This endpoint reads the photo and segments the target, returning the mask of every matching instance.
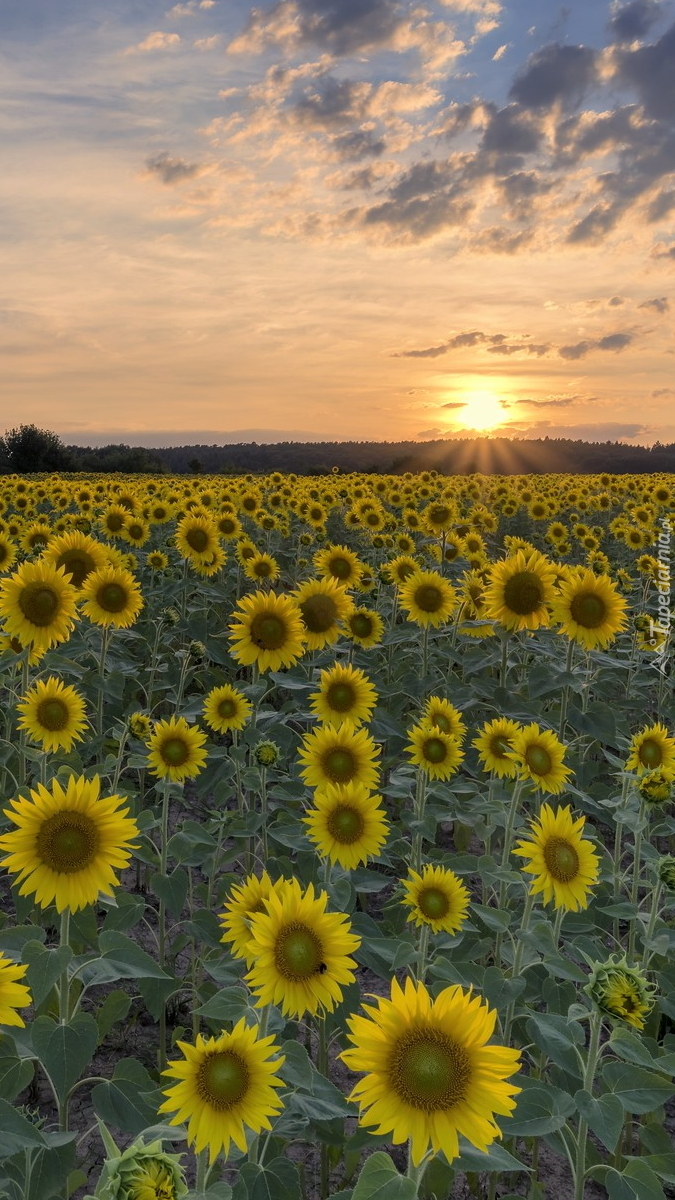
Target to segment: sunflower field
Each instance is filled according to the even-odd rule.
[[[534,476],[344,475],[318,477],[8,476],[0,492],[0,663],[2,691],[0,869],[0,1195],[8,1200],[413,1200],[426,1198],[662,1200],[675,1194],[675,758],[671,581],[675,478],[655,475]]]

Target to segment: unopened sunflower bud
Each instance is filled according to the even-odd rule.
[[[651,806],[663,805],[672,800],[675,790],[675,777],[668,771],[656,769],[641,777],[638,786],[639,793],[644,801]]]
[[[108,1154],[93,1196],[88,1196],[84,1200],[179,1200],[188,1193],[180,1156],[163,1151],[160,1139],[145,1145],[140,1138],[123,1152],[112,1153],[114,1144],[109,1136],[105,1141]]]
[[[204,661],[207,657],[207,649],[203,642],[195,640],[190,643],[189,648],[190,655],[194,658]]]
[[[129,731],[132,736],[142,741],[147,740],[152,730],[152,724],[150,719],[145,713],[137,712],[130,715],[127,722]]]
[[[168,607],[163,610],[162,616],[166,624],[173,626],[178,625],[180,618],[180,614],[176,608],[172,607]]]
[[[667,856],[660,860],[658,867],[658,875],[660,880],[668,891],[675,893],[675,857]]]
[[[603,963],[594,963],[588,983],[583,989],[595,1003],[600,1011],[614,1020],[622,1021],[639,1030],[643,1030],[645,1019],[653,1007],[655,990],[639,967],[630,965],[625,956],[614,955]]]
[[[279,747],[272,740],[263,740],[258,742],[254,749],[254,756],[259,765],[266,767],[274,766],[278,761],[280,753]]]

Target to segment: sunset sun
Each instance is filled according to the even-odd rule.
[[[483,391],[477,390],[466,394],[466,399],[462,407],[457,409],[457,416],[467,428],[482,431],[489,430],[503,423],[505,414],[499,397],[490,391]]]

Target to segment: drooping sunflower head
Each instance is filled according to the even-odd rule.
[[[45,650],[68,639],[75,623],[77,592],[68,581],[63,569],[56,569],[50,562],[24,562],[16,572],[0,583],[0,618],[4,623],[6,633],[10,636],[15,635],[23,645]]]
[[[243,729],[250,717],[252,710],[252,704],[240,691],[229,684],[224,684],[213,688],[207,695],[204,702],[203,711],[204,719],[211,729],[220,733]]]
[[[273,891],[267,899],[266,911],[253,914],[251,921],[254,963],[246,978],[257,999],[257,1007],[272,1003],[280,1006],[284,1015],[298,1018],[307,1012],[333,1011],[342,998],[342,989],[353,981],[356,963],[350,956],[360,945],[360,937],[351,932],[351,923],[345,914],[327,912],[328,895],[324,890],[315,895],[312,883],[304,892],[297,880],[293,878],[280,895]]]
[[[358,645],[365,649],[369,649],[381,642],[384,631],[384,623],[379,613],[363,607],[354,609],[344,624],[347,636]]]
[[[104,627],[128,628],[134,623],[144,604],[139,584],[130,571],[123,567],[108,566],[100,570],[92,571],[87,577],[82,586],[81,593],[83,600],[82,610],[92,623]]]
[[[341,627],[354,609],[354,604],[344,587],[340,585],[331,574],[322,578],[306,581],[294,592],[294,597],[300,611],[309,650],[318,650],[337,641],[342,633]]]
[[[459,739],[436,726],[432,726],[426,723],[415,725],[408,733],[411,740],[409,745],[405,747],[412,763],[420,768],[432,779],[446,780],[457,771],[464,757]]]
[[[169,1153],[163,1149],[162,1143],[159,1139],[146,1144],[141,1136],[122,1152],[112,1143],[108,1146],[109,1134],[105,1140],[108,1153],[94,1195],[110,1200],[181,1200],[188,1191],[181,1163],[182,1155]]]
[[[356,727],[370,719],[377,700],[377,693],[373,685],[362,670],[349,665],[343,666],[336,663],[333,667],[322,671],[320,677],[320,690],[310,695],[310,709],[323,723],[335,726],[346,724]]]
[[[207,735],[184,719],[186,718],[173,716],[169,719],[156,722],[152,733],[148,741],[148,769],[157,777],[174,782],[182,782],[186,779],[196,777],[205,766],[207,759],[207,751],[203,749]]]
[[[119,796],[100,797],[100,779],[70,776],[65,790],[56,779],[48,788],[41,784],[30,795],[30,800],[19,796],[4,813],[16,827],[0,837],[0,849],[6,853],[0,864],[17,877],[20,895],[34,895],[37,903],[44,908],[54,902],[59,912],[67,908],[73,912],[95,902],[100,894],[110,895],[118,881],[116,873],[128,865],[138,828]]]
[[[661,723],[657,722],[645,728],[632,738],[629,749],[629,754],[626,764],[626,769],[635,771],[640,775],[659,769],[669,772],[675,770],[675,737],[669,735],[667,728]]]
[[[399,588],[401,606],[408,612],[408,620],[414,621],[423,627],[428,626],[437,627],[446,622],[452,614],[457,604],[457,591],[439,572],[418,570],[410,574]]]
[[[24,1027],[26,1022],[18,1015],[17,1009],[29,1006],[33,1002],[29,989],[22,981],[28,969],[28,964],[17,964],[0,951],[0,1026],[7,1026]]]
[[[675,771],[669,770],[657,769],[640,776],[638,784],[638,790],[642,798],[649,807],[658,807],[668,805],[675,797]]]
[[[220,919],[223,932],[221,940],[230,946],[231,953],[236,957],[244,960],[249,968],[253,965],[256,955],[255,947],[251,947],[251,919],[257,913],[266,912],[266,903],[273,890],[282,893],[287,883],[283,878],[273,882],[266,870],[260,876],[249,875],[243,882],[232,887],[230,895]]]
[[[479,735],[471,743],[478,751],[478,756],[485,770],[494,772],[499,778],[514,778],[518,773],[518,764],[511,755],[516,737],[524,729],[519,723],[507,718],[498,718],[485,723]]]
[[[410,869],[408,878],[402,881],[404,892],[402,903],[411,910],[407,920],[418,926],[427,926],[435,933],[442,931],[453,934],[459,931],[466,920],[470,896],[467,887],[455,873],[442,867],[425,864],[420,873]]]
[[[152,721],[148,715],[139,711],[131,714],[128,719],[127,724],[131,736],[143,742],[147,742],[152,732]]]
[[[362,784],[353,782],[345,785],[326,785],[316,790],[313,805],[303,819],[308,831],[308,835],[321,856],[338,863],[346,870],[351,870],[378,856],[387,838],[389,825],[381,796],[372,793]]]
[[[245,665],[256,663],[260,671],[276,670],[293,665],[303,655],[306,637],[301,613],[291,597],[267,592],[258,591],[240,598],[230,626],[231,655],[239,662]]]
[[[395,978],[391,985],[391,998],[377,997],[377,1006],[364,1006],[365,1016],[355,1015],[348,1019],[350,1047],[339,1055],[351,1070],[366,1073],[349,1096],[360,1105],[360,1123],[390,1137],[396,1145],[410,1138],[412,1161],[418,1166],[431,1144],[434,1154],[443,1152],[450,1163],[459,1153],[459,1133],[484,1152],[501,1133],[494,1116],[511,1114],[519,1088],[505,1081],[519,1069],[519,1051],[488,1044],[498,1016],[482,999],[456,985],[444,989],[432,1000],[424,985],[407,978],[404,991]]]
[[[547,559],[534,549],[527,554],[521,549],[491,568],[489,584],[485,592],[485,610],[487,616],[496,620],[509,630],[536,629],[549,624],[549,605],[554,597],[554,569]]]
[[[508,753],[517,766],[517,771],[521,778],[529,780],[538,788],[556,794],[564,789],[568,776],[572,774],[572,770],[564,765],[565,747],[551,730],[540,730],[539,726],[533,723],[523,728],[514,736],[512,749]]]
[[[377,758],[379,750],[371,736],[362,728],[355,729],[345,724],[338,727],[326,725],[305,735],[299,758],[303,768],[300,775],[309,787],[322,788],[329,784],[340,785],[359,783],[371,790],[377,787],[378,773]]]
[[[603,1014],[618,1022],[623,1022],[638,1030],[642,1030],[647,1016],[653,1007],[655,987],[649,983],[642,970],[636,965],[629,964],[626,957],[618,955],[611,955],[607,961],[594,963],[588,982],[583,989]]]
[[[530,894],[541,894],[545,904],[553,901],[555,908],[577,911],[588,907],[590,893],[597,881],[599,873],[599,859],[591,842],[582,836],[586,817],[573,818],[570,806],[553,810],[548,804],[544,804],[537,819],[531,823],[531,838],[519,841],[513,853],[528,860],[523,866],[522,870],[535,876],[530,885]]]
[[[272,1036],[259,1038],[257,1025],[247,1026],[244,1017],[228,1032],[223,1032],[220,1037],[207,1039],[198,1033],[195,1046],[180,1041],[176,1044],[185,1057],[171,1063],[164,1073],[178,1082],[163,1090],[167,1098],[159,1109],[159,1113],[173,1113],[169,1123],[177,1126],[187,1121],[187,1140],[198,1152],[208,1147],[211,1162],[223,1150],[227,1158],[232,1141],[244,1155],[247,1151],[246,1129],[256,1134],[271,1129],[270,1118],[275,1118],[284,1106],[276,1091],[284,1085],[278,1073],[284,1061]]]
[[[17,706],[20,717],[17,728],[26,730],[32,739],[42,745],[45,751],[63,750],[68,754],[74,742],[82,740],[84,730],[86,726],[84,698],[71,686],[65,685],[55,677],[50,677],[45,681],[39,680],[28,692]]]

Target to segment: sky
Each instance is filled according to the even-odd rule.
[[[173,5],[152,0],[2,0],[0,21],[0,430],[31,421],[79,444],[125,441],[149,445],[246,440],[408,440],[487,434],[514,437],[566,437],[651,444],[675,440],[675,0],[572,0],[564,6],[538,0],[318,0],[187,0]]]

